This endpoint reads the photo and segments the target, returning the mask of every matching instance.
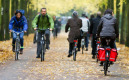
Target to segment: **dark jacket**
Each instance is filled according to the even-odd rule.
[[[65,27],[65,32],[68,32],[69,27],[70,29],[68,40],[71,44],[72,43],[74,42],[74,38],[76,38],[80,37],[80,29],[82,26],[82,20],[78,18],[73,18],[69,19]]]
[[[91,24],[90,29],[90,34],[97,34],[97,28],[101,19],[100,15],[99,17],[98,15],[97,17],[92,19],[91,21],[90,19]]]
[[[101,37],[118,37],[119,33],[119,30],[116,18],[115,18],[111,15],[109,14],[107,14],[102,17],[98,27],[97,35]]]

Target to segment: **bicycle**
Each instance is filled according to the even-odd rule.
[[[81,41],[82,53],[83,54],[84,47],[85,43],[85,38],[87,34],[87,32],[85,32],[81,31],[81,35],[82,37]]]
[[[20,34],[24,32],[23,31],[19,32],[11,31],[16,34],[16,42],[15,46],[16,44],[15,51],[15,60],[18,60],[18,56],[20,49]]]
[[[97,43],[95,44],[97,44],[96,55],[96,62],[100,61],[98,59],[99,54],[98,56],[98,51],[100,47],[100,43],[102,43],[98,40],[100,39],[97,39]]]
[[[77,46],[78,40],[76,39],[74,39],[74,46],[72,51],[73,55],[73,60],[76,61],[77,48]]]
[[[110,47],[109,44],[111,41],[111,39],[110,38],[106,38],[106,44],[107,42],[106,46],[103,46],[105,47],[101,49],[104,49],[100,51],[102,51],[100,57],[101,55],[100,62],[101,60],[104,64],[104,65],[103,69],[105,69],[101,71],[104,71],[105,76],[108,74],[106,73],[111,71],[108,71],[108,66],[109,68],[111,64],[115,61],[116,61],[117,55],[117,50],[113,48]],[[99,52],[99,54],[100,54],[100,53]]]
[[[42,51],[41,52],[41,62],[44,61],[45,58],[44,58],[46,50],[46,40],[44,36],[46,29],[36,29],[40,31],[41,31],[42,35],[41,40],[40,42]]]

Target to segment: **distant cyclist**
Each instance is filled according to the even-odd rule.
[[[50,30],[52,30],[54,27],[54,22],[51,16],[47,14],[47,9],[46,8],[42,8],[41,11],[41,13],[37,15],[36,16],[33,21],[32,24],[32,25],[35,31],[37,28],[42,29],[46,29],[45,33],[46,41],[46,49],[47,49],[51,48],[49,47],[50,41]],[[40,41],[42,36],[42,32],[39,31],[38,34],[37,47],[37,57],[35,58],[40,58],[41,51],[42,49],[41,50],[41,45]],[[50,29],[48,29],[49,27]]]
[[[19,32],[24,31],[23,33],[20,34],[20,43],[21,45],[20,54],[23,54],[23,50],[24,46],[23,47],[24,39],[23,41],[24,32],[25,32],[26,32],[28,27],[27,22],[27,21],[24,15],[24,11],[22,10],[16,10],[15,16],[12,17],[9,24],[9,29],[11,33],[12,31],[12,30],[16,32]],[[16,34],[17,33],[13,33],[13,37],[12,46],[13,46],[12,50],[14,53],[15,49],[16,35]]]
[[[80,29],[82,26],[82,21],[83,20],[79,19],[78,14],[75,10],[72,15],[72,18],[68,20],[68,21],[65,27],[65,32],[69,32],[68,31],[70,27],[69,37],[68,35],[69,47],[69,53],[68,57],[71,57],[72,56],[72,52],[74,44],[74,39],[77,38],[78,39],[78,43],[77,48],[78,46],[78,51],[80,51],[80,45],[81,41],[80,34]]]
[[[82,28],[81,29],[83,33],[83,35],[85,38],[85,43],[86,51],[88,51],[88,46],[89,42],[88,38],[89,40],[88,36],[89,38],[88,32],[89,34],[90,23],[89,19],[85,17],[87,16],[84,14],[83,13],[81,18],[82,20]]]

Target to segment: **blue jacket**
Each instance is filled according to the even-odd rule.
[[[27,18],[26,20],[25,16],[22,16],[18,21],[16,17],[17,16],[13,16],[10,21],[9,24],[9,30],[13,30],[17,32],[26,31],[27,31],[28,27],[27,22]]]

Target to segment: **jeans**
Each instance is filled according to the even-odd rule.
[[[20,36],[19,34],[20,38],[21,49],[22,51],[24,47],[23,46],[24,38],[23,40],[24,33],[25,32],[21,33],[20,32]],[[13,38],[12,45],[15,46],[16,38],[17,37],[16,33],[13,33]]]
[[[38,32],[38,36],[37,45],[37,56],[40,56],[42,50],[40,40],[41,42],[42,35],[43,33],[42,32]],[[46,41],[46,45],[49,45],[50,43],[50,31],[48,30],[46,30],[44,34],[45,34]]]
[[[87,36],[85,38],[85,47],[88,48],[89,40],[89,33],[87,33]]]

